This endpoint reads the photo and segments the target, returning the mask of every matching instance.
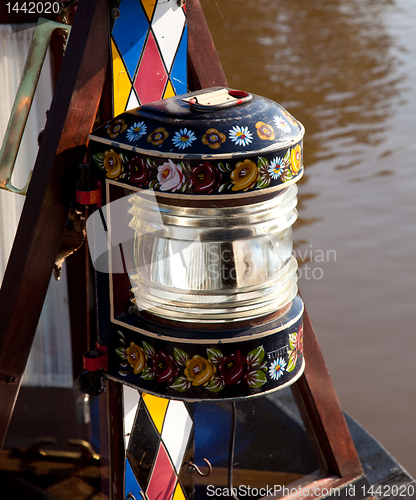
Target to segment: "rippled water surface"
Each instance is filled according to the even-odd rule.
[[[343,408],[363,425],[415,476],[416,470],[416,117],[416,2],[408,0],[201,0],[203,7],[230,86],[266,96],[280,103],[305,125],[305,159],[306,173],[299,186],[299,219],[294,228],[296,257],[302,261],[300,287]]]

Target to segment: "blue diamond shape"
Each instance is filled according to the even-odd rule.
[[[177,52],[175,58],[171,72],[170,77],[174,88],[177,95],[183,94],[187,92],[187,26],[185,26],[181,41]]]
[[[141,488],[138,483],[132,469],[128,460],[126,460],[125,477],[125,489],[126,497],[130,492],[136,499],[140,499],[144,496],[141,495]]]
[[[133,79],[137,65],[139,61],[149,28],[149,23],[146,15],[141,6],[140,0],[122,0],[119,7],[120,15],[116,20],[113,28],[112,35],[114,40],[117,45],[132,80]]]

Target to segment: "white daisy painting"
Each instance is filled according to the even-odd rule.
[[[278,380],[283,374],[285,370],[286,364],[286,363],[284,359],[280,357],[273,361],[269,367],[269,373],[270,377],[274,380]]]
[[[281,117],[277,115],[274,115],[274,120],[275,124],[278,129],[286,134],[290,133],[291,131],[291,129],[288,123]]]
[[[268,169],[268,172],[272,178],[274,180],[278,179],[285,166],[285,161],[281,158],[277,157],[272,160]]]
[[[230,130],[229,131],[229,137],[236,145],[241,146],[245,146],[251,143],[253,138],[252,134],[249,130],[247,126],[240,126],[236,125]]]
[[[192,145],[192,142],[196,140],[196,136],[195,136],[194,132],[186,128],[182,129],[181,128],[179,132],[175,132],[175,136],[172,139],[174,146],[180,149],[184,149]]]
[[[145,123],[142,121],[140,122],[134,123],[127,131],[127,138],[130,142],[139,140],[147,131],[147,127]]]

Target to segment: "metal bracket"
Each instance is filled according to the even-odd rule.
[[[25,186],[21,190],[12,185],[11,180],[17,156],[25,127],[39,79],[40,74],[53,31],[57,29],[64,29],[70,32],[71,26],[41,18],[39,18],[34,34],[26,61],[22,76],[16,96],[0,152],[0,188],[9,191],[19,194],[25,195],[27,191],[30,179],[30,175]]]

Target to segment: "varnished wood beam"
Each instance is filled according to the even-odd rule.
[[[321,351],[309,316],[305,309],[304,316],[304,345],[305,367],[304,373],[292,387],[292,391],[305,420],[308,420],[318,442],[323,456],[330,473],[340,477],[354,476],[358,477],[363,474],[362,467],[336,393]]]
[[[229,87],[223,70],[199,0],[187,0],[188,44],[188,84],[189,90],[197,90],[217,86]]]

